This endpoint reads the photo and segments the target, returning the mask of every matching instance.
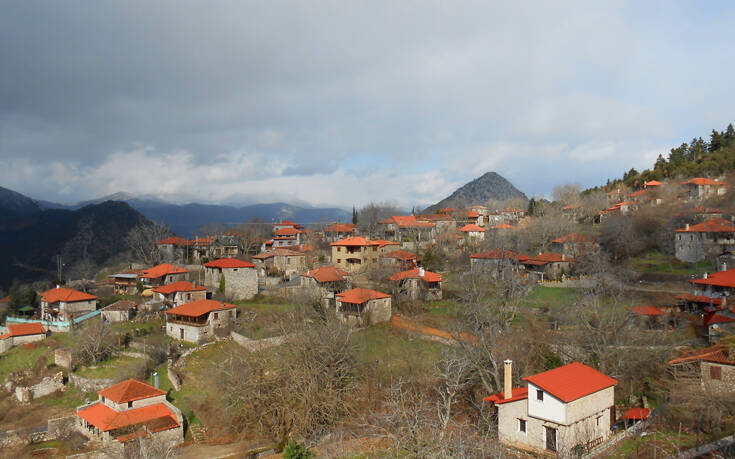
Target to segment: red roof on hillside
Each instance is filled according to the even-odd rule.
[[[491,250],[487,251],[476,254],[470,256],[470,258],[483,259],[510,259],[522,261],[530,258],[528,256],[516,253],[508,250],[496,249]]]
[[[10,323],[6,323],[6,327],[8,330],[8,335],[13,337],[18,336],[23,336],[39,334],[46,334],[46,330],[43,325],[39,322],[32,323],[20,323],[16,324]]]
[[[334,223],[325,227],[324,230],[325,232],[342,233],[351,233],[355,231],[356,225],[349,223]]]
[[[281,228],[276,230],[275,233],[276,236],[294,236],[301,233],[301,231],[293,227],[287,227],[285,228]]]
[[[526,399],[528,395],[528,387],[519,387],[517,388],[512,388],[511,394],[510,398],[506,400],[504,396],[504,390],[490,396],[484,398],[483,401],[492,402],[498,405],[502,404],[516,401]]]
[[[442,278],[440,274],[424,270],[423,271],[423,276],[420,275],[421,269],[419,268],[415,268],[413,269],[396,273],[389,277],[388,280],[395,281],[401,280],[409,278],[413,278],[422,279],[427,282],[441,282]]]
[[[98,394],[116,403],[125,403],[138,400],[167,394],[165,392],[141,381],[134,379],[129,379],[97,392]]]
[[[702,233],[719,232],[735,232],[735,228],[726,220],[718,218],[712,218],[701,223],[694,225],[690,225],[688,229],[684,228],[677,229],[676,232],[698,232]]]
[[[181,268],[176,267],[172,264],[164,263],[145,270],[140,274],[140,277],[151,279],[154,279],[162,277],[166,275],[173,274],[188,273],[188,270]]]
[[[360,236],[345,238],[330,244],[332,246],[376,246],[380,244],[378,242],[372,241]]]
[[[468,233],[471,232],[485,232],[485,229],[475,224],[468,224],[459,229],[459,231]]]
[[[155,292],[167,295],[177,292],[206,291],[206,288],[202,286],[196,286],[192,283],[187,281],[178,281],[167,285],[161,286],[156,287],[152,289]]]
[[[255,268],[255,265],[249,262],[248,262],[233,258],[222,258],[220,259],[214,260],[204,264],[205,267],[212,268],[219,268],[223,269],[230,268]]]
[[[659,181],[655,180],[652,180],[644,183],[644,187],[657,187],[663,185],[663,183]]]
[[[703,316],[702,325],[706,327],[714,324],[735,322],[735,319],[720,314],[716,312],[711,312]]]
[[[630,194],[629,193],[629,197],[633,198],[645,195],[647,192],[647,190],[646,189],[643,189],[639,190]]]
[[[361,288],[357,288],[338,294],[335,296],[342,302],[354,304],[361,304],[371,300],[377,299],[390,298],[392,295],[373,290]]]
[[[650,316],[657,316],[666,314],[664,311],[657,307],[653,306],[637,306],[632,308],[632,312],[639,315]]]
[[[629,420],[644,420],[648,418],[650,413],[650,409],[646,408],[630,408],[622,415],[622,419]]]
[[[418,259],[417,255],[411,252],[400,250],[395,250],[384,255],[385,258],[394,258],[405,261],[411,261],[409,260],[417,261]]]
[[[42,300],[48,303],[54,303],[62,301],[67,302],[88,301],[97,299],[96,296],[76,290],[62,287],[57,287],[41,293]]]
[[[399,243],[392,241],[381,239],[377,239],[379,240],[372,240],[372,242],[377,243],[380,249],[381,248],[388,246],[396,246],[400,245]]]
[[[430,228],[435,226],[435,224],[430,222],[424,221],[419,221],[413,214],[408,216],[392,216],[393,221],[397,224],[399,228]]]
[[[103,403],[100,402],[79,411],[75,414],[104,432],[129,426],[144,424],[148,427],[151,432],[158,432],[171,429],[179,426],[178,421],[175,414],[162,403],[159,403],[139,408],[131,409],[120,412],[113,410]]]
[[[729,350],[722,344],[716,344],[716,345],[696,350],[683,351],[679,357],[668,362],[670,365],[697,361],[703,361],[735,365],[735,361],[729,359]]]
[[[490,227],[490,229],[495,230],[508,229],[512,230],[516,230],[518,228],[517,227],[504,223],[500,223],[502,224],[495,225]]]
[[[726,185],[725,183],[705,178],[699,177],[697,177],[684,182],[685,186],[686,184],[697,185],[713,185],[722,186]]]
[[[333,266],[324,266],[307,271],[301,275],[303,276],[315,279],[318,283],[344,281],[349,275],[349,273]]]
[[[710,285],[720,287],[724,287],[735,288],[735,269],[729,269],[731,270],[722,271],[710,274],[705,278],[690,280],[690,283],[701,285]],[[707,302],[709,302],[709,298],[707,297]]]
[[[204,299],[206,300],[200,300],[185,304],[166,310],[166,314],[171,314],[192,317],[199,317],[213,311],[226,310],[236,308],[235,305],[217,301]]]
[[[530,258],[526,260],[520,261],[524,264],[537,265],[545,265],[549,263],[565,262],[569,262],[570,260],[561,254],[553,252],[547,252]]]
[[[556,243],[565,243],[569,242],[578,243],[595,243],[595,240],[584,235],[577,233],[571,233],[556,239],[551,242]]]
[[[438,212],[445,213],[451,213],[456,211],[456,209],[452,207],[446,207],[444,208],[439,210]]]
[[[618,381],[590,367],[578,362],[574,362],[545,372],[523,378],[524,380],[533,384],[548,392],[555,397],[567,403],[615,385],[619,382]]]
[[[161,245],[178,245],[176,246],[182,245],[186,246],[187,245],[192,245],[193,241],[188,240],[184,238],[176,236],[172,236],[158,241],[154,244]]]

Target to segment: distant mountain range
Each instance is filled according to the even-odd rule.
[[[435,204],[426,208],[424,212],[432,212],[447,207],[466,207],[474,205],[486,205],[490,200],[503,201],[519,198],[528,201],[527,196],[506,179],[500,175],[494,172],[487,172],[480,177],[466,184],[454,191],[451,195]]]
[[[107,201],[120,201],[126,203],[149,219],[170,226],[174,233],[184,236],[194,236],[202,226],[214,223],[232,225],[251,221],[255,219],[268,222],[274,222],[283,219],[289,219],[304,224],[340,221],[345,222],[349,221],[352,215],[350,211],[338,208],[315,208],[295,206],[285,203],[256,204],[244,206],[193,203],[180,205],[167,202],[152,196],[136,196],[129,193],[121,192],[104,197],[69,205],[45,201],[37,202],[46,209],[78,209],[91,204],[96,204]]]

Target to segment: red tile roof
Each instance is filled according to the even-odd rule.
[[[633,198],[645,195],[646,194],[648,190],[644,189],[640,189],[642,190],[639,190],[630,194],[629,193],[629,197]]]
[[[694,214],[724,214],[723,210],[718,208],[711,208],[703,206],[695,206],[697,207],[685,209],[676,214],[676,216],[682,216]]]
[[[520,261],[524,264],[537,265],[545,265],[549,263],[565,262],[569,262],[570,260],[561,254],[553,252],[547,252],[530,258],[526,260]]]
[[[97,297],[93,295],[72,289],[60,287],[57,287],[41,293],[42,300],[48,303],[54,303],[62,301],[67,302],[88,301],[97,299]]]
[[[204,299],[206,300],[200,300],[185,304],[166,310],[166,314],[171,314],[192,317],[199,317],[213,311],[227,310],[235,308],[237,307],[235,305],[217,301]]]
[[[726,220],[718,218],[713,218],[695,225],[690,225],[688,229],[684,228],[677,229],[676,232],[698,232],[702,233],[707,232],[707,233],[714,232],[735,232],[735,228]]]
[[[255,265],[249,262],[248,262],[233,258],[223,258],[214,260],[204,264],[205,267],[214,268],[255,268]]]
[[[724,186],[725,184],[726,183],[716,181],[709,179],[705,178],[697,177],[684,182],[685,186],[686,184],[697,185],[713,185]]]
[[[392,295],[373,290],[361,288],[357,288],[338,294],[336,296],[341,302],[355,304],[361,304],[371,300],[377,299],[390,298]]]
[[[502,404],[516,401],[526,399],[528,395],[528,387],[519,387],[517,388],[512,388],[511,394],[510,398],[506,400],[504,397],[504,390],[490,396],[484,398],[483,401],[492,402],[498,405]]]
[[[441,209],[437,212],[446,213],[451,213],[456,211],[456,209],[452,207],[448,207]]]
[[[639,315],[650,316],[657,316],[666,314],[664,311],[657,307],[653,306],[637,306],[632,308],[632,312]]]
[[[618,381],[590,367],[578,362],[573,363],[531,376],[522,379],[533,384],[548,392],[555,397],[567,403],[615,385],[619,382]]]
[[[277,230],[276,229],[275,235],[278,236],[294,236],[301,233],[302,232],[297,229],[292,227],[288,227],[284,228],[281,228]]]
[[[301,275],[303,276],[315,279],[318,283],[344,281],[349,275],[349,273],[333,266],[324,266],[307,271]]]
[[[391,241],[379,239],[377,240],[372,240],[372,242],[377,243],[380,249],[381,248],[388,246],[396,246],[400,245],[399,243]]]
[[[659,181],[655,180],[652,180],[644,183],[644,187],[655,187],[663,185],[663,183]]]
[[[167,394],[165,392],[141,381],[134,379],[129,379],[97,392],[98,394],[116,403],[124,403]]]
[[[376,246],[380,243],[363,238],[365,237],[355,236],[357,237],[352,237],[339,240],[330,244],[332,246]]]
[[[729,269],[731,270],[722,271],[710,274],[705,278],[690,280],[690,283],[701,285],[709,285],[721,287],[735,288],[735,269]],[[709,302],[709,297],[705,297],[707,302]]]
[[[431,228],[435,226],[435,224],[430,222],[417,220],[416,216],[411,215],[407,216],[393,216],[392,218],[399,228]]]
[[[206,291],[206,288],[202,286],[194,286],[194,284],[190,282],[184,281],[178,281],[167,285],[161,286],[156,287],[152,289],[155,292],[167,295],[177,292]]]
[[[277,256],[305,256],[305,254],[301,252],[288,249],[288,248],[279,247],[274,249],[274,255]]]
[[[629,420],[644,420],[648,418],[650,413],[650,409],[644,408],[630,408],[622,415],[622,419]]]
[[[510,229],[514,230],[518,228],[517,227],[504,223],[500,223],[502,224],[495,225],[490,227],[490,229],[496,230],[505,229]]]
[[[516,253],[511,251],[499,249],[493,249],[488,251],[487,251],[476,254],[470,256],[470,258],[483,259],[510,259],[522,261],[530,259],[528,256]]]
[[[716,345],[696,350],[683,351],[680,357],[667,362],[672,365],[690,362],[703,361],[735,365],[735,362],[729,358],[729,352],[727,347],[722,344],[716,344]]]
[[[468,233],[471,232],[485,232],[485,229],[475,224],[468,224],[459,229],[459,231]]]
[[[175,245],[179,246],[181,245],[185,246],[188,245],[192,245],[193,241],[188,240],[177,236],[173,236],[158,241],[154,244],[159,245]]]
[[[418,259],[417,255],[411,252],[400,250],[396,250],[388,253],[383,256],[386,258],[394,258],[405,261],[417,261]]]
[[[571,233],[556,239],[551,242],[556,243],[565,243],[569,242],[578,243],[595,243],[595,240],[584,235],[576,233]]]
[[[711,312],[703,316],[702,325],[706,327],[714,324],[735,322],[735,319],[719,314],[716,312]]]
[[[480,214],[476,211],[468,211],[466,214],[467,217],[470,218],[476,218],[480,216]]]
[[[76,412],[77,415],[102,431],[108,431],[124,427],[150,423],[156,427],[149,429],[154,432],[168,430],[179,426],[178,421],[175,414],[162,403],[159,403],[139,408],[131,409],[119,412],[112,409],[100,402]]]
[[[324,232],[341,233],[351,233],[355,231],[356,225],[349,223],[334,223],[329,225],[324,228]]]
[[[22,323],[15,324],[7,323],[6,326],[8,330],[8,336],[22,336],[38,334],[46,334],[46,330],[40,322],[36,322],[34,323]]]
[[[389,277],[388,280],[395,281],[410,278],[415,278],[422,279],[427,282],[441,282],[442,278],[440,274],[424,270],[423,271],[423,276],[420,275],[421,268],[415,268],[413,269],[396,273]]]
[[[172,264],[164,263],[153,267],[146,270],[141,273],[140,277],[151,279],[159,278],[165,276],[169,274],[173,274],[188,273],[188,270],[181,268],[176,267]]]

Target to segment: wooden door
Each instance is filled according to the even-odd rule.
[[[557,430],[553,428],[545,426],[546,440],[546,449],[552,451],[557,451],[556,436]]]

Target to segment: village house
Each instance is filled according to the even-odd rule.
[[[281,248],[274,249],[273,264],[274,268],[285,275],[289,276],[303,272],[306,268],[306,254],[303,252]]]
[[[563,207],[562,210],[562,215],[572,221],[575,221],[579,219],[582,212],[583,208],[581,204],[571,204]]]
[[[108,276],[113,287],[114,294],[119,295],[133,295],[137,293],[137,287],[138,277],[141,270],[130,269],[125,271]]]
[[[351,237],[356,235],[358,229],[356,225],[349,223],[333,223],[324,227],[323,230],[324,237],[327,242],[334,242],[341,239]]]
[[[389,277],[388,280],[395,282],[398,294],[403,297],[410,300],[417,300],[430,301],[442,299],[442,277],[440,274],[424,270],[424,268],[420,267],[409,270],[398,272]]]
[[[416,254],[415,253],[401,250],[395,250],[384,254],[381,256],[380,261],[381,266],[385,266],[401,270],[408,270],[417,267],[421,257]]]
[[[470,271],[475,274],[488,274],[492,277],[498,279],[508,279],[513,275],[518,275],[525,269],[521,262],[529,259],[528,256],[520,254],[508,250],[496,249],[492,250],[470,255]]]
[[[505,360],[504,391],[483,399],[493,403],[497,410],[499,441],[506,446],[543,455],[550,454],[568,456],[577,450],[582,451],[600,444],[611,436],[615,421],[614,388],[618,381],[586,365],[576,362],[524,378],[527,387],[512,388],[512,361]]]
[[[293,227],[286,227],[275,230],[275,234],[273,238],[273,248],[284,248],[293,247],[297,246],[301,244],[301,239],[302,231]]]
[[[725,194],[727,187],[725,183],[710,179],[699,177],[684,182],[684,186],[686,187],[688,196],[692,199],[704,199]]]
[[[453,213],[453,218],[455,222],[455,227],[458,228],[471,224],[479,226],[484,224],[484,217],[477,212],[472,210],[468,211],[461,211]]]
[[[330,244],[332,251],[332,261],[334,265],[351,272],[355,272],[361,270],[365,270],[378,265],[379,249],[380,243],[363,238],[364,237],[356,236],[337,241]]]
[[[733,336],[735,333],[735,315],[732,308],[730,310],[716,311],[709,312],[702,315],[702,327],[706,330],[708,341],[711,343],[717,343],[722,337]]]
[[[258,293],[258,274],[255,264],[232,258],[222,258],[204,264],[204,283],[207,287],[218,290],[224,277],[224,293],[226,297],[237,300],[250,299]]]
[[[433,240],[435,224],[429,221],[417,219],[413,214],[408,216],[393,216],[387,219],[379,221],[383,233],[385,238],[389,238],[401,242],[427,242]]]
[[[137,311],[137,305],[135,302],[126,300],[120,300],[109,305],[101,310],[102,319],[108,323],[128,322],[133,318]]]
[[[570,233],[552,241],[552,251],[559,253],[561,253],[567,257],[573,258],[581,256],[588,253],[596,253],[599,249],[599,244],[594,239],[584,235],[576,233]]]
[[[684,228],[677,229],[675,239],[675,255],[677,259],[687,262],[695,262],[700,261],[709,257],[715,257],[735,249],[735,227],[725,220],[713,218],[704,222],[694,225],[687,224]]]
[[[154,298],[155,302],[163,303],[167,307],[175,307],[185,303],[189,303],[197,300],[206,299],[207,289],[202,286],[197,286],[190,282],[186,281],[180,281],[153,288]]]
[[[356,288],[340,293],[336,294],[336,306],[335,310],[337,318],[351,326],[367,326],[383,322],[388,322],[391,318],[391,295],[376,291],[362,288]]]
[[[4,353],[12,347],[17,345],[44,340],[47,336],[47,331],[39,321],[34,323],[6,323],[7,332],[0,335],[0,353]]]
[[[644,183],[643,188],[649,190],[653,190],[658,189],[665,184],[661,182],[656,180],[652,180]]]
[[[721,300],[715,304],[720,307],[735,306],[735,304],[728,304],[734,300],[728,300],[731,296],[735,298],[735,268],[730,270],[722,271],[709,274],[705,273],[703,277],[699,279],[693,279],[688,281],[691,288],[691,296],[695,297],[702,296],[708,304],[711,299]],[[726,300],[724,305],[722,300]]]
[[[162,260],[170,262],[184,262],[189,259],[191,252],[192,241],[176,236],[172,236],[155,242],[156,247]]]
[[[239,255],[239,241],[237,237],[232,235],[218,235],[211,238],[211,240],[207,254],[207,258],[211,260],[221,258],[232,258]]]
[[[127,441],[139,438],[151,438],[161,442],[168,447],[176,446],[183,441],[183,417],[180,410],[166,400],[166,392],[135,379],[130,379],[98,391],[98,401],[78,407],[76,411],[78,430],[87,437],[93,440],[102,442],[106,446],[116,446],[122,450]]]
[[[677,381],[688,381],[696,383],[704,390],[719,395],[735,393],[735,357],[729,347],[722,344],[718,344],[703,349],[684,351],[679,357],[668,362]]]
[[[298,230],[303,230],[304,228],[303,226],[292,221],[288,220],[282,220],[281,222],[275,223],[273,227],[274,231],[275,232],[281,229],[288,228],[292,228]]]
[[[57,287],[41,293],[41,319],[48,321],[69,321],[76,317],[96,310],[97,306],[97,296],[71,289],[58,286]]]
[[[301,286],[306,289],[316,292],[319,297],[332,299],[336,293],[342,292],[351,288],[351,280],[350,273],[344,270],[331,266],[322,266],[302,273],[301,278]]]
[[[683,217],[687,217],[692,219],[697,222],[700,222],[711,219],[722,219],[725,214],[723,210],[718,208],[714,208],[703,206],[696,206],[694,207],[685,209],[680,212],[676,214],[676,216]]]
[[[520,261],[525,267],[529,278],[539,281],[552,280],[560,280],[562,276],[569,273],[571,269],[571,261],[563,254],[552,252],[548,252]]]
[[[653,329],[661,329],[668,325],[664,318],[671,317],[669,313],[658,307],[654,306],[634,306],[631,311],[639,320],[639,325],[644,328]]]
[[[506,223],[514,225],[518,224],[526,215],[527,211],[522,209],[514,208],[507,208],[499,211],[499,213],[503,219],[503,223]]]
[[[423,214],[418,216],[416,220],[429,222],[434,224],[434,232],[438,234],[456,230],[456,224],[453,218],[449,215],[441,213],[437,213],[435,214]]]
[[[164,263],[142,271],[139,276],[143,284],[147,287],[152,287],[166,285],[175,282],[187,280],[188,274],[188,270],[171,265],[173,264]]]
[[[481,227],[476,224],[468,224],[458,229],[464,236],[467,243],[477,243],[485,239],[485,229]]]
[[[204,299],[178,306],[166,311],[166,334],[172,338],[199,344],[213,339],[218,331],[225,331],[234,321],[237,315],[237,310],[235,305],[217,301]]]

